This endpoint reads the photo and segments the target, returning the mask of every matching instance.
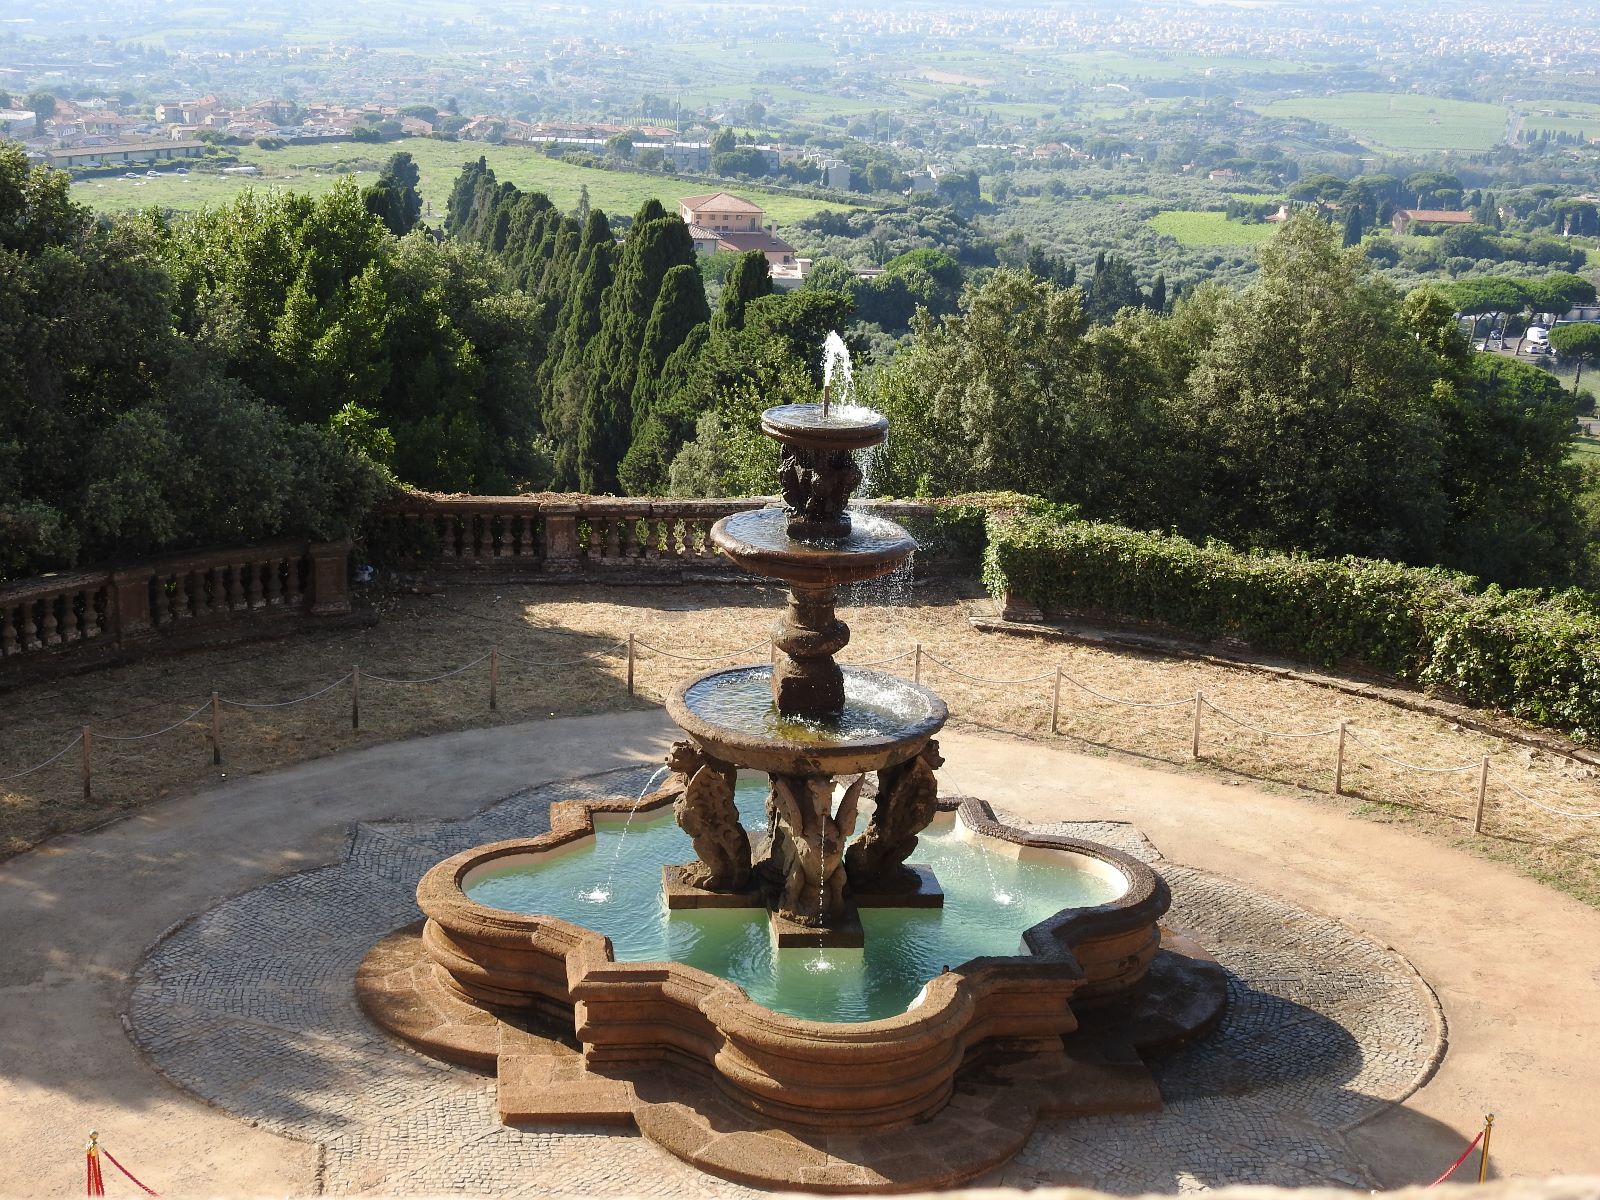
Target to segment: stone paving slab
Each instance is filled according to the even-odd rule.
[[[610,1128],[509,1129],[498,1124],[492,1078],[425,1059],[382,1035],[358,1011],[350,982],[364,954],[380,937],[419,918],[413,893],[418,878],[439,859],[468,846],[548,829],[549,805],[560,800],[640,793],[652,771],[633,768],[529,789],[465,821],[378,822],[357,827],[340,863],[276,881],[226,901],[170,932],[139,966],[128,1008],[127,1027],[148,1059],[175,1082],[241,1119],[322,1147],[321,1187],[331,1193],[437,1194],[465,1191],[499,1195],[604,1194],[734,1196],[750,1190],[704,1175],[633,1134]],[[1043,1121],[1017,1158],[988,1182],[1018,1185],[1079,1184],[1119,1193],[1192,1191],[1232,1183],[1370,1185],[1347,1139],[1351,1130],[1411,1093],[1426,1078],[1442,1048],[1443,1029],[1433,996],[1402,957],[1331,920],[1203,872],[1161,863],[1175,899],[1170,922],[1192,933],[1230,972],[1230,1007],[1214,1034],[1152,1063],[1167,1105],[1159,1114]],[[1115,821],[1038,824],[1040,830],[1103,842],[1151,862],[1161,856],[1134,826]]]

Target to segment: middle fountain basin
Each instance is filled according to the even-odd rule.
[[[789,775],[814,776],[848,775],[892,767],[917,755],[948,719],[948,707],[934,692],[895,675],[858,666],[842,665],[846,705],[838,718],[818,719],[784,716],[773,704],[770,665],[711,669],[677,688],[666,700],[667,714],[708,756],[736,766]]]

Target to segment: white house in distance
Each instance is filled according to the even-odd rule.
[[[796,257],[794,248],[775,235],[772,226],[766,224],[764,210],[748,200],[725,193],[683,197],[679,202],[680,216],[688,226],[696,251],[705,255],[727,250],[737,253],[759,250],[765,254],[770,264],[774,285],[785,289],[798,286],[810,268],[810,260]]]

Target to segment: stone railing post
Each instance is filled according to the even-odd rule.
[[[151,634],[154,630],[150,606],[151,568],[145,567],[111,572],[110,589],[112,600],[108,614],[108,631],[118,643]]]
[[[348,587],[348,559],[352,543],[348,540],[333,543],[311,544],[306,551],[310,560],[310,589],[308,611],[313,615],[330,615],[347,614],[352,610]]]
[[[553,504],[542,506],[541,514],[544,526],[544,569],[551,573],[575,573],[581,565],[578,541],[579,506],[575,504]]]

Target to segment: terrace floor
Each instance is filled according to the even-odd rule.
[[[91,1126],[126,1165],[162,1194],[488,1191],[697,1193],[714,1186],[635,1135],[586,1129],[508,1134],[493,1122],[481,1077],[436,1067],[350,1022],[338,942],[295,933],[315,912],[348,922],[353,963],[380,928],[404,923],[406,881],[454,819],[461,837],[490,833],[505,821],[537,823],[553,783],[657,763],[674,731],[657,710],[472,729],[351,751],[153,803],[115,825],[55,840],[0,865],[0,1094],[11,1152],[0,1158],[0,1194],[65,1194],[82,1186],[81,1143]],[[995,1183],[1084,1183],[1130,1193],[1252,1181],[1387,1186],[1429,1180],[1454,1159],[1489,1110],[1499,1114],[1493,1157],[1499,1175],[1575,1173],[1600,1169],[1583,1100],[1600,1064],[1593,1023],[1600,1008],[1600,913],[1510,871],[1404,828],[1363,821],[1288,793],[1097,757],[963,727],[941,735],[948,784],[1029,823],[1130,822],[1096,829],[1161,856],[1183,918],[1238,976],[1239,1017],[1223,1053],[1162,1068],[1169,1108],[1162,1116],[1046,1123]],[[346,887],[374,835],[394,841],[404,865],[366,898]]]

